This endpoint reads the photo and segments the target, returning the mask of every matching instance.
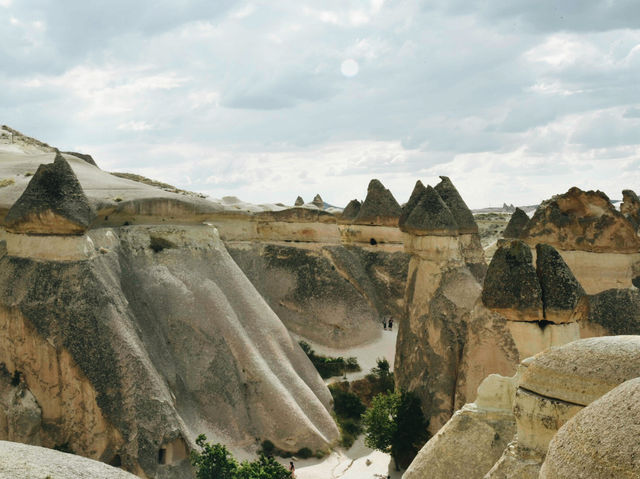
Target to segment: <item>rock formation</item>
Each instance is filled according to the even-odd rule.
[[[312,202],[318,209],[324,209],[324,202],[320,195],[321,194],[316,194]]]
[[[59,235],[83,234],[89,226],[95,214],[89,203],[75,174],[65,159],[58,152],[53,163],[40,166],[22,195],[9,211],[5,219],[6,230],[15,233]]]
[[[302,197],[300,196],[298,196],[295,201],[294,205],[297,206],[302,206],[304,205],[304,201]]]
[[[453,217],[456,223],[459,234],[473,234],[478,233],[478,228],[474,220],[473,215],[454,186],[449,178],[445,176],[440,176],[441,182],[436,185],[435,190],[447,206]]]
[[[84,154],[76,152],[62,152],[65,154],[74,156],[81,159],[90,164],[97,167],[97,165],[95,161],[92,156],[88,154]]]
[[[45,448],[20,444],[13,442],[0,441],[0,477],[8,479],[27,479],[40,478],[63,479],[136,479],[136,476],[114,467],[109,466],[103,463],[78,456]]]
[[[350,222],[356,218],[359,212],[361,207],[361,203],[356,199],[352,199],[347,205],[344,209],[342,215],[342,219]]]
[[[581,337],[588,337],[612,335],[621,335],[640,334],[640,291],[628,289],[612,289],[596,294],[582,297],[575,309],[571,320],[579,324]]]
[[[636,230],[640,225],[640,200],[634,191],[628,189],[622,191],[623,196],[623,200],[620,206],[620,211],[631,224],[635,226]]]
[[[630,288],[634,278],[640,276],[640,239],[636,233],[636,227],[620,212],[613,205],[604,193],[597,191],[583,191],[574,187],[564,194],[556,196],[542,203],[519,236],[532,247],[539,243],[549,244],[557,249],[587,292],[592,294],[613,288]],[[631,195],[627,193],[627,204],[632,205]],[[625,211],[632,211],[633,207],[629,206]]]
[[[435,479],[453,477],[497,479],[537,479],[544,461],[540,477],[636,477],[611,474],[617,462],[616,444],[635,434],[636,401],[631,392],[638,386],[626,386],[640,374],[640,336],[618,336],[584,339],[550,349],[522,362],[514,378],[489,377],[481,384],[475,404],[468,404],[455,414],[439,432],[425,445],[407,471],[405,478],[431,477]],[[621,472],[637,471],[638,464],[633,455],[635,444],[630,440],[631,446],[622,446]],[[501,455],[496,454],[496,446],[507,444]],[[599,447],[606,436],[604,451]],[[629,391],[618,395],[618,389]],[[586,473],[581,473],[583,461]]]
[[[512,215],[503,233],[503,237],[509,239],[515,239],[519,238],[529,221],[529,217],[521,208],[516,208]]]
[[[379,180],[374,179],[369,182],[366,199],[362,204],[358,213],[353,222],[356,224],[372,225],[397,226],[399,217],[401,213],[401,208],[389,190],[385,188]]]
[[[547,455],[539,475],[540,479],[580,478],[634,478],[640,476],[640,458],[638,454],[637,442],[640,412],[640,377],[626,381],[579,412],[562,427],[554,437],[549,445]]]

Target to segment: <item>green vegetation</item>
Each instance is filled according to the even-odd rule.
[[[341,376],[349,372],[356,372],[361,370],[356,358],[352,357],[347,358],[339,357],[329,357],[316,354],[310,345],[304,341],[300,341],[299,344],[318,371],[322,378],[326,379],[327,378],[337,376]]]
[[[196,479],[287,479],[292,477],[289,471],[271,457],[261,454],[258,459],[252,462],[245,461],[238,463],[224,445],[207,443],[205,435],[201,434],[196,440],[196,444],[201,448],[202,452],[192,451],[190,458],[192,465],[196,468]]]
[[[428,439],[427,427],[428,423],[425,419],[421,409],[419,399],[413,392],[390,392],[386,394],[380,394],[373,398],[372,405],[365,413],[362,419],[365,430],[365,443],[368,447],[390,453],[395,462],[396,470],[400,470],[398,466],[407,467],[422,446]]]
[[[13,178],[8,178],[0,180],[0,188],[12,185],[16,182],[15,181]]]

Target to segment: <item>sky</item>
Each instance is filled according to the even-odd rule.
[[[449,176],[471,208],[508,204],[530,205],[575,186],[601,190],[617,200],[625,187],[640,191],[640,5],[637,0],[423,0],[279,0],[275,1],[185,0],[92,1],[80,0],[0,0],[0,122],[59,148],[91,154],[102,169],[137,173],[218,198],[231,195],[255,203],[292,203],[299,194],[308,202],[318,192],[327,203],[343,206],[353,198],[364,199],[369,179],[379,178],[401,203],[406,201],[417,179],[435,185],[440,174]]]

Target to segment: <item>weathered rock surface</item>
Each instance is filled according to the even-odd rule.
[[[636,194],[633,190],[628,189],[622,191],[623,200],[620,206],[620,211],[631,223],[637,230],[640,225],[640,200]]]
[[[413,190],[407,203],[403,205],[401,209],[401,213],[398,226],[402,229],[409,215],[413,210],[420,200],[421,196],[426,189],[426,188],[420,180],[417,180]]]
[[[401,251],[394,252],[366,250],[357,246],[322,245],[305,248],[279,244],[266,244],[228,243],[229,252],[257,289],[290,330],[323,345],[335,347],[346,347],[364,343],[380,335],[379,318],[389,316],[398,319],[402,317],[404,304],[403,299],[409,255]]]
[[[407,207],[407,217],[402,226],[402,230],[413,235],[440,235],[445,236],[456,235],[458,232],[458,225],[452,213],[449,208],[434,188],[429,185],[421,193],[415,206],[410,211]]]
[[[633,335],[640,334],[640,291],[627,289],[611,289],[594,295],[584,296],[578,304],[573,313],[572,321],[577,321],[581,329],[581,337],[586,337],[612,335]]]
[[[324,202],[320,194],[316,194],[312,202],[312,204],[316,206],[319,209],[324,209]]]
[[[385,188],[379,180],[374,179],[368,184],[367,195],[354,221],[355,224],[392,226],[397,226],[401,212],[401,208],[389,190]]]
[[[74,156],[81,159],[90,164],[97,167],[97,165],[95,161],[91,155],[75,152],[62,152],[65,154]]]
[[[43,479],[47,478],[56,479],[135,479],[136,476],[114,467],[109,466],[103,463],[78,456],[45,448],[12,442],[0,441],[0,479]]]
[[[513,240],[502,245],[495,253],[486,274],[482,295],[482,299],[485,306],[502,314],[510,320],[515,321],[539,321],[543,319],[542,298],[542,292],[535,269],[532,263],[532,256],[530,248],[523,242],[519,240]]]
[[[104,461],[120,463],[128,470],[151,477],[186,477],[191,472],[185,454],[199,432],[238,448],[254,447],[256,438],[269,439],[282,449],[324,448],[339,435],[329,412],[331,398],[319,375],[287,331],[228,254],[211,227],[141,226],[113,230],[111,242],[100,229],[89,232],[97,248],[104,252],[86,261],[60,262],[36,260],[5,255],[0,261],[0,359],[12,375],[19,371],[43,414],[39,442],[50,447],[66,443],[76,453]]]
[[[7,213],[5,220],[6,228],[10,231],[16,233],[63,235],[76,234],[83,234],[89,226],[95,214],[88,201],[77,178],[68,163],[60,154],[56,153],[54,163],[41,165],[38,169],[21,196]]]
[[[528,215],[520,208],[516,208],[510,219],[508,224],[503,233],[503,237],[507,239],[518,239],[522,233],[529,221]]]
[[[440,176],[441,182],[436,185],[434,189],[437,192],[449,209],[458,227],[459,234],[467,234],[478,233],[478,228],[473,217],[472,213],[449,178],[445,176]]]
[[[540,479],[557,479],[570,477],[578,479],[597,478],[636,478],[640,476],[640,458],[637,439],[640,432],[640,378],[628,380],[603,396],[578,413],[561,428],[550,443],[545,461],[540,472]]]
[[[361,207],[361,203],[356,199],[352,199],[347,205],[344,209],[342,215],[342,220],[354,220],[357,216],[359,212]]]
[[[404,479],[442,478],[481,479],[500,457],[504,449],[515,434],[515,420],[511,411],[515,385],[512,379],[491,374],[479,387],[476,402],[468,404],[456,412],[441,430],[425,444],[403,476]]]
[[[304,201],[302,197],[300,196],[298,196],[295,201],[294,205],[296,206],[300,206],[304,205]]]

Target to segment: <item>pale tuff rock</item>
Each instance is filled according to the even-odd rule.
[[[473,217],[472,213],[449,178],[445,176],[440,176],[441,182],[436,185],[434,189],[437,192],[449,209],[458,226],[458,232],[462,234],[474,233],[478,233],[478,228]]]
[[[304,201],[302,197],[300,196],[298,196],[295,201],[294,205],[297,206],[302,206],[304,205]]]
[[[70,155],[74,156],[83,160],[91,165],[98,167],[95,161],[91,155],[75,152],[63,152],[63,154]]]
[[[393,226],[397,226],[401,212],[401,208],[389,190],[385,188],[379,180],[374,179],[368,184],[367,195],[356,217],[353,222],[356,224]]]
[[[573,186],[567,193],[555,196],[541,204],[522,232],[521,237],[530,244],[545,243],[562,250],[577,250],[595,252],[631,253],[640,251],[640,240],[636,234],[636,229],[611,203],[606,195],[599,191],[583,191]]]
[[[0,479],[43,479],[47,478],[56,479],[137,479],[134,475],[117,468],[109,466],[103,463],[71,454],[61,452],[50,449],[11,442],[0,441]]]
[[[127,470],[150,477],[182,478],[188,475],[187,449],[199,433],[240,448],[253,447],[256,438],[269,439],[282,449],[324,449],[339,436],[329,412],[331,396],[307,357],[228,254],[213,227],[141,226],[115,230],[119,241],[109,250],[91,259],[65,263],[4,256],[0,261],[0,359],[10,371],[20,371],[42,412],[41,444],[51,446],[67,442],[76,453],[109,462],[118,460]],[[164,449],[165,464],[159,463],[159,450]]]
[[[504,449],[515,434],[515,420],[511,410],[516,385],[513,378],[508,378],[493,374],[487,377],[478,388],[478,396],[475,403],[466,404],[462,409],[458,410],[440,431],[433,437],[423,447],[403,476],[404,479],[447,478],[481,479],[500,457]]]
[[[515,239],[519,238],[526,226],[529,221],[529,217],[521,208],[516,208],[512,215],[503,233],[503,237],[507,239]]]
[[[628,380],[603,396],[578,413],[561,428],[550,443],[545,461],[540,472],[540,479],[559,479],[569,477],[579,479],[602,478],[620,479],[625,478],[636,478],[640,476],[640,456],[638,452],[638,437],[640,433],[640,378]]]
[[[324,209],[324,202],[320,195],[321,194],[316,194],[316,195],[313,200],[312,203],[314,205],[319,209]]]
[[[17,233],[63,235],[76,234],[83,234],[89,226],[95,214],[87,199],[77,178],[66,160],[57,152],[53,163],[40,165],[21,197],[15,203],[8,212],[5,219],[6,228],[12,232]]]

